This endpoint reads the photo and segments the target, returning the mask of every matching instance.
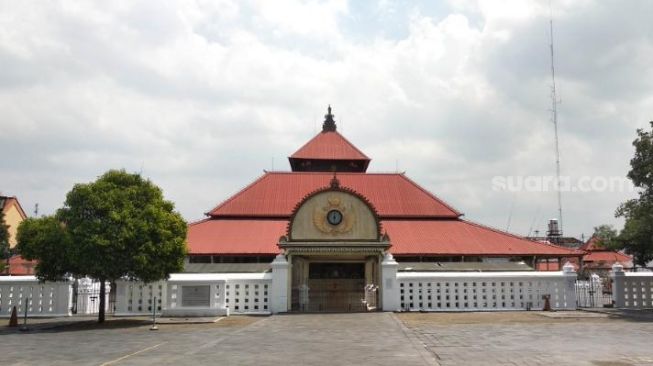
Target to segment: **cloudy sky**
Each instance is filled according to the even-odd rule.
[[[555,192],[511,191],[493,189],[494,176],[550,176],[555,174],[554,137],[550,114],[549,1],[540,1],[348,1],[118,1],[0,1],[0,192],[17,196],[30,213],[38,202],[41,215],[54,212],[74,183],[91,181],[111,167],[142,173],[157,183],[186,219],[191,221],[268,170],[288,170],[287,157],[317,132],[328,104],[332,104],[339,130],[373,159],[369,171],[402,171],[474,220],[526,236],[530,230],[545,230],[547,219],[558,216]],[[653,1],[552,1],[554,25],[562,174],[572,178],[623,177],[627,174],[636,129],[646,127],[653,116]],[[616,206],[635,193],[620,189],[588,192],[565,192],[562,196],[565,234],[578,236],[603,223],[622,224],[613,217]]]

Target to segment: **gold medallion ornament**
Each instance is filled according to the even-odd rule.
[[[313,223],[318,230],[324,233],[335,235],[347,233],[352,230],[355,220],[355,215],[353,206],[349,205],[349,208],[341,202],[341,199],[336,196],[328,196],[326,206],[316,208],[313,214]]]

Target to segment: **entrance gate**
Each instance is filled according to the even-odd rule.
[[[365,262],[349,263],[312,262],[308,264],[308,277],[306,281],[297,281],[292,292],[292,310],[307,312],[362,312],[376,310],[378,293],[376,285],[366,284]]]
[[[100,307],[100,282],[92,280],[88,278],[83,278],[75,280],[72,285],[72,291],[71,314],[84,314],[86,315],[98,314]],[[108,314],[115,312],[116,294],[116,285],[106,281],[105,304],[105,312]]]
[[[595,275],[588,280],[576,280],[575,287],[577,306],[580,308],[612,307],[612,294],[609,279],[606,281]]]

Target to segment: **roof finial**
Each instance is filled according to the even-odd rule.
[[[340,187],[340,183],[337,177],[335,169],[334,172],[333,177],[330,182],[330,187],[333,189],[337,189]]]
[[[323,124],[323,128],[322,132],[335,132],[336,130],[336,126],[334,118],[334,115],[332,114],[332,110],[330,105],[328,105],[328,112],[325,116],[325,120]]]

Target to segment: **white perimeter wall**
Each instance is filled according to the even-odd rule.
[[[401,308],[406,311],[481,311],[504,310],[543,310],[545,301],[544,296],[549,296],[551,309],[576,309],[576,300],[575,287],[576,273],[568,270],[567,272],[447,272],[440,273],[426,272],[404,272],[397,275],[399,281]]]

